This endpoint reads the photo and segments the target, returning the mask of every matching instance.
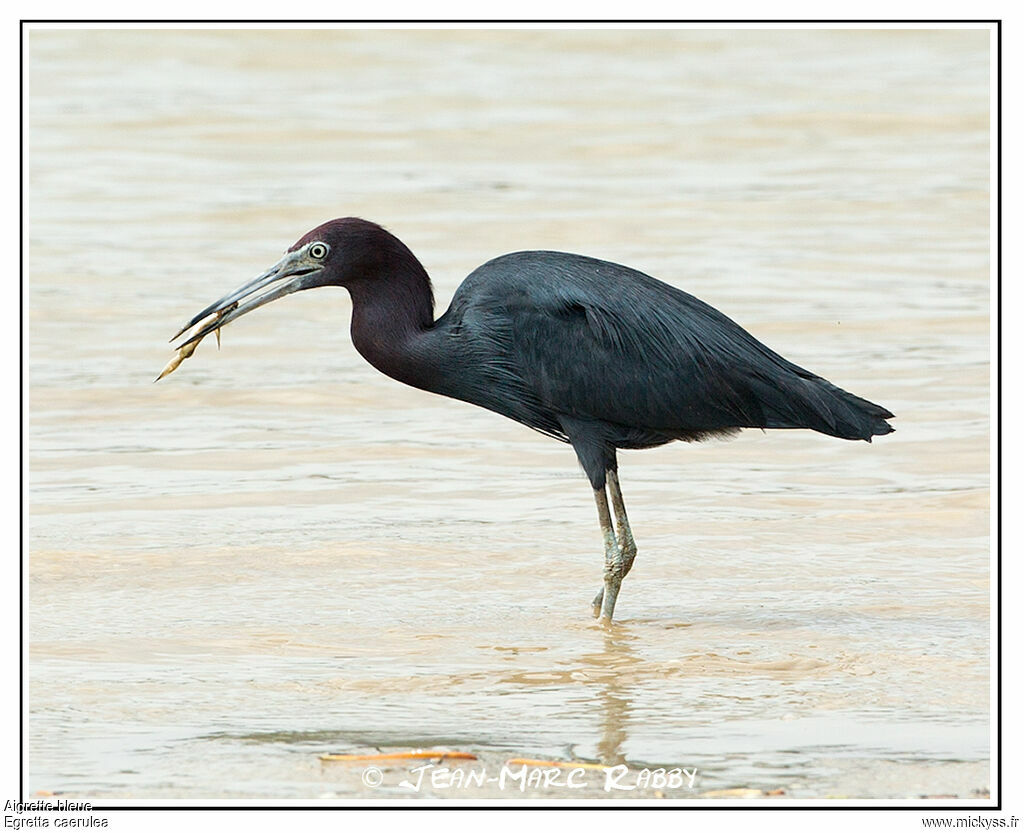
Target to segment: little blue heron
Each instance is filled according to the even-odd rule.
[[[864,440],[891,432],[889,410],[843,390],[779,356],[717,310],[690,295],[638,271],[591,257],[552,251],[524,251],[500,256],[475,269],[458,288],[446,313],[435,321],[432,287],[428,274],[409,248],[381,226],[355,217],[329,221],[301,237],[271,269],[202,310],[174,338],[202,322],[206,322],[182,343],[164,375],[189,355],[203,337],[250,311],[296,291],[329,285],[346,287],[352,299],[351,339],[358,352],[378,370],[413,387],[482,406],[572,446],[593,488],[604,545],[603,585],[593,602],[594,615],[610,623],[623,577],[629,573],[637,553],[617,475],[617,450],[655,447],[674,440],[693,441],[734,433],[743,428],[808,428],[837,438]]]

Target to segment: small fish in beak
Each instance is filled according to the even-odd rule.
[[[206,334],[206,332],[196,340],[188,341],[177,349],[176,353],[154,380],[156,382],[167,376],[179,367],[184,360],[192,356]],[[237,307],[237,301],[230,306],[216,312],[215,321]],[[221,345],[221,327],[214,329],[219,350]],[[190,325],[184,329],[190,329]],[[178,335],[183,334],[183,330]]]

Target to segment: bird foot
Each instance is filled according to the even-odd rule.
[[[604,590],[603,588],[594,599],[592,604],[594,617],[601,625],[609,625],[613,622],[609,615],[602,615],[603,602],[604,598]]]

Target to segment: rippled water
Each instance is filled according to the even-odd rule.
[[[514,756],[698,769],[694,785],[671,797],[742,788],[818,798],[981,794],[989,788],[990,618],[988,31],[163,31],[34,30],[30,38],[30,789],[109,797],[400,797],[409,767],[387,766],[380,787],[366,787],[357,768],[321,763],[320,753],[445,746],[475,753],[492,772]],[[410,245],[432,274],[441,311],[464,274],[494,255],[518,249],[553,247],[627,263],[676,284],[717,306],[787,357],[896,412],[896,433],[867,446],[804,432],[746,432],[734,441],[622,454],[622,481],[641,552],[609,630],[590,620],[589,601],[600,582],[602,553],[590,490],[569,449],[486,412],[400,386],[368,367],[350,346],[345,292],[300,293],[243,319],[157,386],[150,381],[170,356],[165,340],[195,311],[265,268],[309,227],[344,214],[379,220]],[[450,787],[417,793],[459,798]],[[577,798],[554,787],[537,795]]]

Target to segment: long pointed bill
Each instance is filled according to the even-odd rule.
[[[180,365],[181,361],[191,355],[200,341],[215,330],[219,336],[220,328],[249,312],[268,303],[311,285],[310,277],[321,270],[321,265],[308,256],[307,246],[287,254],[270,269],[207,307],[181,328],[171,340],[175,341],[194,327],[199,328],[177,346],[177,354],[165,368],[155,381],[169,374]]]

